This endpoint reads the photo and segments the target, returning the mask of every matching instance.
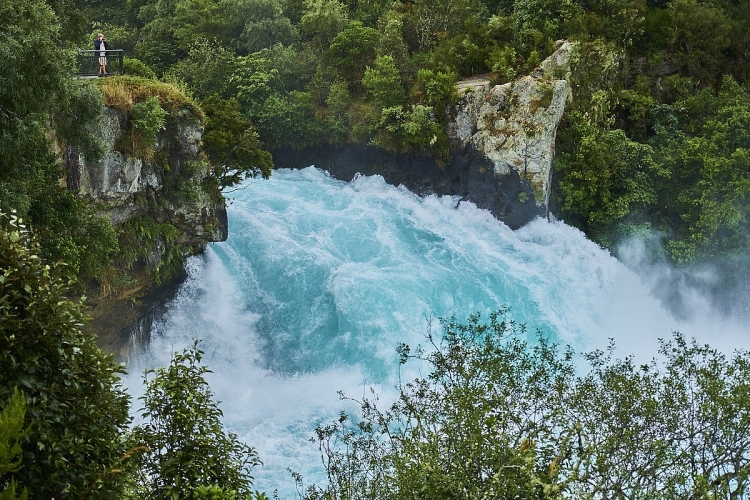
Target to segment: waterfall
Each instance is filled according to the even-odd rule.
[[[656,354],[657,339],[669,337],[674,329],[720,347],[747,346],[745,326],[712,314],[709,304],[697,296],[691,306],[696,313],[689,322],[673,317],[654,294],[656,284],[645,285],[637,275],[574,228],[557,221],[537,220],[513,232],[485,211],[451,197],[418,197],[404,189],[391,186],[378,177],[359,177],[346,184],[312,168],[277,171],[268,181],[254,180],[231,194],[228,241],[212,245],[203,256],[187,263],[188,278],[163,316],[154,326],[150,345],[127,365],[131,373],[126,382],[134,397],[142,392],[139,373],[144,368],[168,363],[171,352],[201,339],[211,373],[208,379],[224,412],[226,426],[256,448],[265,466],[255,471],[256,488],[271,493],[277,488],[281,498],[295,498],[295,487],[286,467],[301,473],[307,482],[324,480],[316,446],[308,441],[316,424],[332,420],[346,405],[337,397],[337,390],[356,397],[370,386],[386,400],[393,392],[397,367],[396,344],[423,344],[426,331],[439,329],[438,318],[490,312],[508,305],[511,319],[526,324],[532,342],[538,333],[580,351],[605,347],[613,337],[622,356],[632,353],[647,360]]]

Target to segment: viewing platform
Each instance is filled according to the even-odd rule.
[[[79,50],[78,57],[78,67],[76,75],[79,78],[95,78],[99,77],[99,67],[100,69],[99,59],[101,56],[101,52],[105,52],[105,56],[107,61],[106,68],[107,72],[105,76],[114,76],[123,74],[124,60],[123,50],[108,50],[104,51],[96,50]]]

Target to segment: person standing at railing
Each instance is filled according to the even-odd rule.
[[[94,41],[94,47],[96,51],[99,51],[99,55],[98,59],[99,65],[99,76],[106,76],[106,65],[107,63],[106,52],[109,48],[108,43],[105,39],[103,34],[99,33]]]

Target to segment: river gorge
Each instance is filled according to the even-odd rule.
[[[228,195],[229,238],[226,242],[210,244],[204,255],[188,260],[188,277],[154,325],[150,342],[135,346],[128,361],[130,393],[139,395],[142,369],[168,363],[171,353],[200,339],[206,362],[213,371],[208,379],[224,412],[226,426],[256,448],[265,465],[254,471],[257,489],[270,493],[277,488],[281,498],[295,498],[295,485],[286,468],[302,473],[306,483],[325,480],[316,445],[310,442],[316,425],[335,419],[342,409],[357,410],[339,400],[337,390],[356,398],[370,385],[387,402],[399,375],[396,343],[420,344],[428,330],[439,331],[438,319],[454,315],[461,320],[475,311],[485,315],[507,305],[510,319],[526,324],[530,341],[539,334],[580,351],[604,348],[614,338],[618,355],[647,360],[657,354],[657,338],[668,338],[674,329],[728,351],[750,344],[742,318],[714,314],[707,298],[684,288],[683,307],[694,314],[674,314],[662,304],[656,271],[651,270],[652,284],[585,237],[581,232],[558,221],[539,218],[514,232],[486,211],[452,196],[418,197],[405,189],[388,185],[379,176],[361,176],[348,183],[331,178],[325,171],[311,168],[277,170],[270,180],[252,180]]]

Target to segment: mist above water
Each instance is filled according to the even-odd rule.
[[[632,240],[620,246],[617,251],[618,258],[637,273],[644,283],[650,287],[652,295],[656,298],[675,316],[686,322],[695,321],[702,317],[720,320],[717,328],[728,322],[737,325],[750,325],[750,254],[725,255],[718,259],[676,267],[667,260],[661,247],[661,239],[657,233],[646,238]]]
[[[645,280],[565,223],[537,220],[514,233],[483,210],[449,197],[420,198],[377,177],[358,178],[350,183],[336,181],[318,169],[276,171],[269,181],[254,181],[235,193],[229,208],[229,241],[211,246],[202,257],[188,261],[188,278],[158,326],[150,344],[129,362],[131,392],[137,396],[141,391],[138,373],[144,368],[168,363],[172,352],[200,339],[211,370],[209,381],[222,405],[226,426],[257,449],[266,466],[255,471],[256,488],[270,493],[277,488],[281,497],[295,498],[295,487],[287,468],[300,472],[307,481],[324,481],[316,446],[308,441],[316,425],[334,418],[345,407],[336,394],[339,390],[356,397],[369,385],[386,398],[393,392],[397,367],[396,344],[421,344],[429,327],[436,328],[436,318],[491,312],[508,305],[511,318],[527,325],[532,342],[537,332],[580,352],[605,347],[613,337],[621,353],[649,359],[656,354],[658,338],[668,338],[674,330],[729,350],[747,346],[750,333],[730,310],[717,313],[702,295],[686,293],[681,301],[696,314],[675,314],[659,293],[658,280]]]

